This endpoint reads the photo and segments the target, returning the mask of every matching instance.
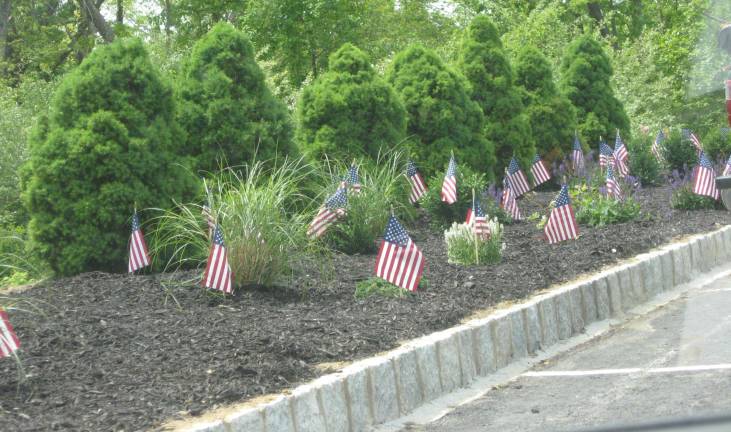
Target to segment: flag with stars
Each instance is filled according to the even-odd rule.
[[[361,186],[360,179],[358,171],[358,167],[354,164],[352,164],[349,169],[345,179],[343,183],[349,187],[353,193],[359,193],[361,190]]]
[[[151,264],[148,251],[137,213],[135,212],[132,218],[132,230],[128,246],[128,272],[132,273]]]
[[[530,190],[526,176],[520,168],[516,159],[513,157],[510,162],[508,166],[507,172],[507,176],[508,183],[513,191],[516,197],[519,197],[526,193]]]
[[[699,157],[699,164],[694,168],[692,191],[696,194],[711,197],[717,200],[719,199],[719,192],[716,186],[715,178],[716,176],[713,166],[703,151],[701,151]]]
[[[519,207],[518,207],[515,195],[507,182],[504,179],[500,207],[507,213],[508,213],[513,220],[522,220],[522,216]]]
[[[571,158],[572,166],[575,174],[580,175],[583,173],[585,165],[585,161],[582,147],[577,133],[575,137],[572,149]]]
[[[731,175],[731,155],[730,155],[727,161],[723,172],[722,175],[725,176]]]
[[[10,322],[6,311],[0,308],[0,358],[8,357],[14,352],[18,350],[20,346],[20,342]]]
[[[573,209],[571,205],[567,186],[563,185],[553,204],[554,204],[544,229],[544,234],[548,242],[552,244],[567,240],[576,239],[578,236],[578,228]]]
[[[612,167],[608,165],[607,170],[606,181],[607,197],[612,197],[618,200],[622,200],[622,194],[620,186],[617,180],[614,176],[614,171]]]
[[[341,187],[331,196],[327,199],[311,223],[307,231],[307,235],[314,238],[319,237],[324,234],[328,227],[346,214],[347,196],[347,189]]]
[[[451,156],[448,167],[447,171],[444,178],[441,194],[441,200],[449,204],[454,204],[457,200],[457,169],[456,162],[453,156]]]
[[[473,206],[467,210],[466,224],[472,227],[476,235],[483,238],[489,238],[491,233],[487,221],[487,216],[480,204],[478,198],[473,201]]]
[[[224,243],[223,232],[218,224],[214,230],[211,250],[208,258],[205,272],[202,281],[202,285],[207,288],[219,290],[225,293],[232,293],[232,288],[231,280],[232,278],[232,272],[229,265],[227,251]]]
[[[426,193],[427,189],[426,185],[423,179],[418,171],[416,166],[413,161],[409,160],[407,164],[407,177],[411,185],[410,202],[414,204]]]
[[[551,176],[545,164],[537,153],[534,158],[533,163],[531,167],[531,171],[534,179],[534,186],[538,186],[549,180],[550,180]]]
[[[696,149],[698,153],[699,157],[701,152],[703,151],[701,142],[698,136],[693,132],[689,129],[685,128],[681,130],[682,137],[687,140],[690,140],[693,145]]]
[[[605,141],[601,141],[599,147],[599,161],[600,167],[604,168],[608,165],[614,165],[614,151]]]
[[[615,142],[614,155],[615,166],[618,172],[621,177],[627,176],[629,173],[629,155],[626,147],[620,136],[619,131],[617,131]]]
[[[380,245],[375,268],[376,276],[409,291],[416,291],[423,273],[424,263],[423,254],[413,242],[406,231],[393,215],[391,215],[382,241]]]
[[[655,156],[658,161],[663,161],[662,154],[662,145],[665,139],[665,136],[662,130],[659,130],[658,134],[653,142],[651,149],[652,152]]]

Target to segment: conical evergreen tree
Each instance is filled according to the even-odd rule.
[[[458,64],[460,69],[471,84],[472,97],[481,107],[486,119],[485,133],[488,140],[494,143],[498,169],[502,172],[514,155],[517,159],[527,173],[536,152],[528,119],[525,114],[520,92],[514,83],[514,72],[504,51],[496,27],[487,16],[477,16],[470,24],[461,45]]]
[[[186,150],[198,160],[197,167],[203,170],[217,170],[222,164],[233,166],[252,161],[256,155],[257,160],[269,160],[292,152],[292,127],[289,115],[284,104],[275,98],[266,84],[264,74],[256,62],[252,45],[243,33],[227,23],[219,23],[194,45],[191,55],[183,67],[183,79],[180,86],[180,123],[186,133]]]
[[[329,60],[329,70],[318,78],[313,84],[305,88],[299,103],[297,141],[302,152],[312,159],[319,159],[326,155],[344,160],[359,155],[367,155],[375,159],[381,149],[386,150],[398,144],[404,139],[406,132],[406,111],[396,92],[374,70],[367,55],[352,44],[345,44],[339,50],[332,54]]]
[[[439,172],[443,172],[450,157],[450,152],[454,151],[458,161],[466,163],[493,179],[495,164],[494,149],[492,143],[485,138],[483,133],[484,117],[479,105],[470,98],[468,82],[459,74],[444,64],[435,53],[419,45],[414,45],[399,53],[391,64],[386,75],[388,81],[400,95],[408,113],[407,133],[414,138],[410,142],[410,147],[418,165],[427,177]]]
[[[543,53],[533,46],[525,46],[518,54],[515,65],[516,75],[516,84],[522,88],[523,102],[526,107],[526,113],[529,119],[537,152],[549,162],[562,159],[571,152],[576,124],[576,118],[575,109],[567,97],[559,93],[553,79],[551,67]]]
[[[626,136],[629,129],[629,120],[621,103],[615,96],[610,82],[612,71],[611,64],[600,43],[590,36],[586,35],[577,39],[568,46],[561,65],[561,76],[560,89],[571,101],[577,110],[578,129],[587,142],[598,143],[601,135],[605,138],[615,136],[617,128]]]
[[[136,202],[140,209],[169,207],[174,199],[181,199],[187,175],[179,166],[174,147],[179,137],[175,124],[172,91],[160,78],[150,62],[141,41],[134,39],[119,39],[113,43],[95,49],[80,66],[64,78],[54,97],[48,119],[37,127],[29,142],[30,158],[23,171],[24,199],[30,215],[29,231],[36,250],[58,274],[67,275],[93,270],[118,271],[126,269],[127,243],[130,233],[130,219]]]

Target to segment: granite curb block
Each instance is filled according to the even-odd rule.
[[[731,225],[711,233],[694,236],[680,243],[665,246],[583,279],[543,292],[520,304],[496,311],[489,316],[413,340],[385,354],[357,362],[346,367],[340,372],[324,376],[265,403],[242,409],[223,418],[211,419],[180,430],[200,432],[315,432],[367,431],[373,426],[404,416],[426,403],[459,388],[468,387],[476,378],[486,376],[510,364],[580,333],[591,323],[621,316],[665,291],[689,281],[696,274],[708,271],[731,257]]]

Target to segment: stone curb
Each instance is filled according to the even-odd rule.
[[[634,308],[716,266],[731,258],[731,225],[710,233],[694,236],[680,243],[672,244],[637,256],[617,266],[537,295],[520,304],[496,311],[489,316],[413,340],[385,354],[353,363],[337,373],[327,375],[264,404],[243,409],[220,419],[214,419],[181,429],[190,432],[359,432],[406,415],[422,405],[457,389],[466,387],[478,379],[580,333],[591,323],[619,317]]]

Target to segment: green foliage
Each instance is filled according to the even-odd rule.
[[[380,278],[373,277],[365,280],[360,281],[356,284],[356,288],[354,296],[357,299],[363,299],[373,296],[377,296],[391,298],[403,298],[410,294],[409,291],[388,282]]]
[[[324,236],[324,241],[334,249],[348,254],[376,252],[377,248],[377,239],[382,236],[392,209],[400,220],[411,221],[415,216],[415,209],[409,202],[410,185],[405,175],[406,160],[400,152],[380,154],[375,161],[363,164],[359,170],[360,179],[362,187],[360,193],[348,192],[347,214],[345,218],[330,226]],[[322,177],[325,182],[323,189],[329,194],[334,193],[341,177],[350,165],[343,163],[333,163],[326,167]]]
[[[221,166],[236,166],[254,160],[272,160],[278,155],[286,155],[292,152],[291,134],[292,130],[290,118],[285,106],[274,97],[266,85],[263,73],[255,61],[253,48],[244,34],[225,22],[217,25],[193,47],[190,57],[185,64],[180,89],[180,123],[186,133],[186,151],[197,159],[197,167],[202,170],[214,171]]]
[[[690,182],[674,191],[671,198],[671,207],[680,210],[696,210],[719,209],[723,208],[719,202],[710,197],[696,194],[692,191]]]
[[[628,151],[630,156],[629,165],[631,175],[638,178],[643,186],[658,185],[662,183],[664,179],[661,172],[661,167],[656,157],[651,150],[652,144],[655,138],[651,135],[640,135],[626,142]]]
[[[310,174],[311,168],[298,162],[285,161],[274,168],[268,168],[261,162],[245,166],[243,173],[228,169],[215,173],[209,181],[211,211],[222,230],[234,279],[233,284],[237,287],[253,285],[272,286],[290,276],[310,248],[306,233],[308,221],[306,215],[296,213],[291,210],[309,205],[309,199],[302,195],[298,185]],[[170,210],[161,210],[155,221],[155,227],[150,232],[149,240],[151,253],[157,266],[167,269],[204,267],[210,248],[207,226],[199,203],[183,203]]]
[[[530,167],[536,152],[530,126],[529,119],[525,116],[521,93],[514,83],[514,72],[504,51],[497,30],[489,18],[481,15],[473,19],[468,28],[460,48],[459,68],[471,84],[471,96],[480,106],[485,116],[485,130],[487,138],[494,144],[496,157],[496,169],[501,170],[508,166],[511,158],[515,156],[523,167]],[[502,177],[502,172],[498,172],[498,177]]]
[[[723,159],[725,161],[731,154],[731,140],[728,132],[722,132],[720,128],[714,127],[709,130],[703,137],[702,143],[705,153],[713,160]]]
[[[403,140],[406,132],[406,111],[392,87],[376,74],[367,55],[351,44],[345,44],[330,57],[329,71],[322,75],[313,83],[305,88],[298,106],[298,143],[303,154],[314,160],[318,160],[325,156],[343,160],[360,156],[378,157],[380,151],[391,148]]]
[[[545,56],[536,48],[532,46],[526,46],[519,51],[516,61],[516,84],[521,86],[524,103],[538,154],[549,164],[556,160],[561,161],[570,154],[573,142],[573,134],[576,128],[576,117],[575,110],[568,98],[559,93],[554,82],[551,68]]]
[[[25,229],[8,223],[3,226],[2,218],[0,218],[0,287],[26,284],[32,281],[39,280],[48,276],[49,272],[47,267],[37,256],[32,253],[28,243],[27,233]]]
[[[610,197],[610,198],[605,197],[598,189],[582,185],[571,190],[572,199],[575,204],[577,222],[595,227],[599,227],[611,224],[625,222],[637,219],[640,215],[640,205],[630,196],[625,196],[624,200],[620,201]]]
[[[453,223],[450,229],[445,230],[444,234],[447,247],[447,255],[449,263],[458,264],[465,266],[481,264],[493,264],[499,262],[501,258],[503,246],[502,240],[503,226],[495,219],[488,221],[491,233],[490,237],[486,239],[477,235],[472,227],[464,223]]]
[[[428,177],[440,171],[449,158],[452,151],[459,160],[469,161],[476,169],[492,178],[494,174],[495,162],[493,144],[483,137],[484,117],[479,105],[470,98],[468,82],[463,77],[447,66],[431,51],[419,45],[415,45],[399,53],[392,62],[386,74],[387,79],[401,96],[408,114],[408,123],[407,132],[412,137],[408,146],[423,174]]]
[[[444,178],[444,174],[437,174],[430,178],[428,182],[429,189],[421,199],[420,204],[429,215],[432,227],[439,230],[444,230],[454,222],[461,222],[465,220],[467,211],[472,205],[472,192],[474,188],[476,199],[481,199],[481,193],[485,188],[487,183],[484,174],[475,172],[465,165],[458,165],[457,182],[457,202],[449,205],[441,200],[441,191]],[[484,200],[480,201],[486,212],[491,215],[489,206],[491,199]]]
[[[561,67],[561,89],[568,97],[577,110],[578,128],[584,138],[590,142],[598,142],[601,136],[606,138],[614,136],[616,129],[626,133],[629,129],[629,120],[620,101],[615,96],[611,85],[612,69],[609,59],[600,43],[590,36],[586,35],[578,38],[568,46]]]
[[[35,251],[59,274],[66,275],[92,270],[120,271],[126,268],[126,247],[130,229],[130,219],[136,202],[139,207],[167,207],[170,199],[179,199],[186,189],[186,182],[178,165],[174,145],[177,139],[172,92],[151,66],[141,41],[134,39],[120,40],[96,50],[76,69],[65,77],[55,94],[48,121],[40,121],[29,143],[30,158],[23,171],[24,192],[23,197],[31,217],[29,229]]]
[[[696,149],[690,141],[682,138],[681,131],[677,128],[673,128],[664,141],[662,147],[662,154],[665,162],[670,170],[677,170],[681,172],[689,171],[698,161]]]

